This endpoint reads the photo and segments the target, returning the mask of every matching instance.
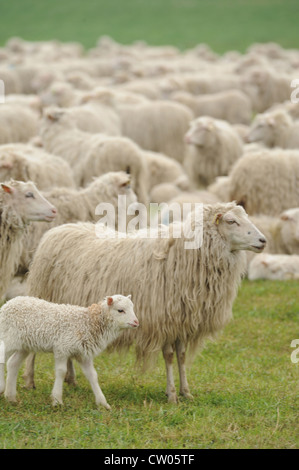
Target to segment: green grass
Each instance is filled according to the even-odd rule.
[[[58,0],[14,0],[8,1],[0,0],[0,45],[12,36],[18,36],[30,40],[47,40],[55,38],[64,41],[78,41],[88,48],[94,46],[99,36],[108,34],[123,44],[142,39],[153,45],[169,44],[184,48],[192,47],[199,43],[206,42],[216,51],[221,53],[233,49],[243,51],[253,42],[275,41],[286,47],[299,47],[298,22],[299,5],[298,0],[129,0],[68,0],[64,1]]]
[[[178,405],[168,404],[165,394],[165,373],[162,358],[151,372],[139,375],[134,368],[134,357],[132,353],[122,359],[117,355],[109,355],[105,353],[96,360],[100,383],[112,410],[97,409],[89,386],[78,367],[78,387],[64,386],[64,406],[52,410],[50,396],[53,380],[53,358],[49,355],[40,355],[37,360],[36,377],[37,390],[28,391],[23,388],[23,380],[20,373],[18,385],[19,403],[13,406],[0,397],[0,448],[62,448],[143,449],[260,448],[298,448],[298,391],[298,365],[291,362],[291,341],[299,337],[298,330],[299,308],[298,282],[254,282],[244,281],[234,306],[234,319],[227,327],[217,342],[209,344],[195,360],[189,372],[189,381],[194,398],[192,402],[181,398]]]

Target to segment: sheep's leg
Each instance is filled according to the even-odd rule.
[[[18,372],[21,365],[23,361],[29,353],[26,351],[21,351],[17,351],[11,356],[7,362],[7,375],[5,391],[5,396],[8,400],[12,402],[16,402],[16,389]]]
[[[168,402],[175,403],[179,402],[178,401],[175,386],[173,372],[173,363],[174,353],[173,346],[170,344],[166,344],[163,348],[163,355],[165,363],[167,376],[167,388],[166,393],[168,397]]]
[[[186,352],[186,348],[184,343],[183,343],[178,339],[177,339],[175,344],[176,348],[176,352],[178,364],[180,380],[180,394],[189,399],[192,399],[193,397],[190,392],[189,386],[187,381],[186,368],[185,362]]]
[[[83,372],[85,376],[90,383],[92,389],[94,393],[97,405],[102,405],[108,410],[112,409],[111,408],[109,404],[108,404],[104,395],[99,385],[98,380],[98,376],[96,371],[94,367],[92,359],[84,358],[85,359],[82,358],[79,362],[81,366]]]
[[[59,405],[57,404],[63,405],[62,397],[63,391],[63,384],[67,370],[67,358],[65,357],[59,357],[55,356],[55,380],[54,385],[52,391],[52,402],[53,406]]]
[[[65,383],[66,381],[69,385],[73,385],[75,386],[77,385],[75,369],[74,370],[74,365],[72,359],[69,358],[67,362],[67,372],[65,378]]]
[[[4,392],[5,388],[5,363],[0,363],[0,394],[2,394]]]
[[[34,377],[34,366],[36,354],[31,352],[26,360],[25,369],[23,376],[23,378],[25,382],[25,387],[28,389],[33,389],[35,388]]]

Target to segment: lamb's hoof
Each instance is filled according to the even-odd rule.
[[[179,393],[185,398],[190,400],[194,400],[194,399],[193,395],[189,392],[185,392],[183,391]]]
[[[70,386],[72,386],[76,387],[77,385],[77,381],[75,379],[66,377],[64,381]]]
[[[24,387],[25,388],[29,390],[32,389],[36,389],[35,383],[34,380],[26,378],[25,376],[24,378],[25,382]]]
[[[111,410],[111,406],[107,403],[98,403],[96,404],[100,407],[104,407],[106,410],[110,411]]]
[[[173,403],[177,404],[178,402],[178,398],[176,394],[177,393],[170,393],[172,394],[168,394],[168,403]]]
[[[17,402],[17,401],[16,397],[13,396],[9,396],[5,395],[6,400],[12,404],[16,404]]]
[[[63,406],[63,401],[55,397],[52,397],[52,406],[55,407],[59,406]]]

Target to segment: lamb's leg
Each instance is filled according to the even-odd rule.
[[[62,397],[63,391],[63,384],[67,370],[67,357],[61,357],[55,356],[55,380],[54,385],[52,391],[52,402],[53,406],[55,406],[59,404],[63,405]]]
[[[99,385],[98,380],[98,376],[96,371],[94,367],[92,359],[84,358],[82,358],[79,362],[81,366],[83,372],[85,376],[90,383],[92,389],[94,393],[97,405],[103,405],[106,409],[110,410],[111,408],[109,404],[108,404],[104,395]]]
[[[34,366],[36,354],[31,352],[26,360],[25,366],[25,370],[23,376],[23,378],[25,382],[25,387],[28,389],[33,389],[35,388],[34,377]]]
[[[189,386],[187,381],[186,368],[185,362],[186,350],[185,344],[183,343],[178,339],[177,339],[175,344],[176,346],[176,352],[178,364],[180,380],[180,394],[189,399],[192,399],[193,397],[190,392]]]
[[[167,377],[167,388],[166,393],[168,397],[168,402],[175,403],[179,402],[178,401],[175,386],[173,372],[173,361],[174,353],[173,346],[170,344],[166,344],[163,348],[162,353],[163,351],[163,355],[165,362]]]
[[[67,364],[67,374],[66,372],[65,383],[66,381],[69,385],[73,385],[76,386],[77,384],[75,371],[74,366],[72,359],[68,359]]]
[[[24,351],[20,350],[22,351],[17,351],[11,356],[7,362],[7,375],[5,391],[5,396],[8,400],[12,402],[16,402],[16,388],[18,372],[21,365],[23,361],[26,357],[28,355],[28,351]]]

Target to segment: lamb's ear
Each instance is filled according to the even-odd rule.
[[[132,295],[131,294],[126,297],[129,298],[131,300]]]
[[[57,121],[61,115],[62,113],[61,111],[54,109],[47,109],[45,112],[45,116],[52,121]]]
[[[13,163],[9,162],[1,162],[0,164],[0,168],[3,169],[12,169],[13,167]]]
[[[1,186],[4,191],[5,192],[11,194],[13,194],[15,190],[15,189],[3,183],[1,183]]]
[[[290,218],[286,213],[282,213],[280,217],[281,220],[285,221],[290,220]]]
[[[214,218],[214,221],[213,221],[217,226],[219,223],[219,222],[221,219],[223,215],[224,214],[219,214],[221,213],[217,214],[216,214]]]
[[[111,306],[113,303],[113,298],[111,297],[107,297],[107,302],[108,306]]]

